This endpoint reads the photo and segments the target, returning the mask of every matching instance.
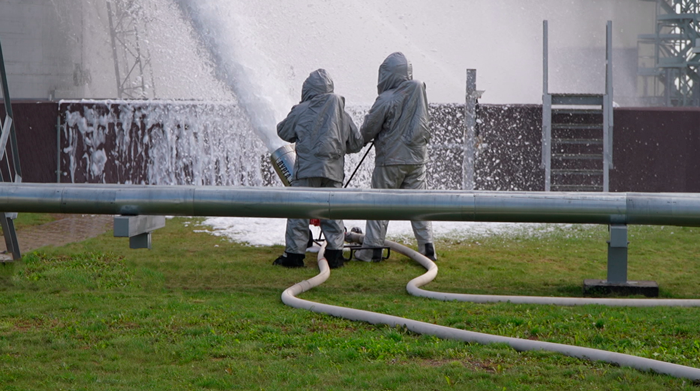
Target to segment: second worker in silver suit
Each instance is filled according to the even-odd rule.
[[[403,53],[397,52],[389,55],[380,66],[378,77],[378,96],[366,117],[360,131],[366,144],[373,139],[376,150],[375,165],[370,186],[376,189],[426,189],[426,165],[428,161],[427,146],[430,139],[428,104],[425,83],[413,79],[412,66]],[[419,252],[433,260],[437,259],[433,241],[432,224],[428,221],[411,221],[412,227],[418,246]],[[363,247],[383,247],[389,221],[385,220],[367,220]],[[381,260],[382,249],[361,249],[355,252],[356,259],[369,262]]]

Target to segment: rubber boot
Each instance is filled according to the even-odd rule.
[[[354,258],[359,261],[367,262],[371,262],[371,255],[370,250],[362,249],[354,251]]]
[[[342,254],[342,250],[326,249],[324,254],[330,268],[333,269],[339,268],[344,266],[344,260]]]
[[[383,248],[377,248],[375,249],[361,249],[354,252],[355,259],[365,262],[378,262],[382,261],[382,254]]]
[[[273,265],[277,265],[282,266],[289,268],[295,268],[304,267],[304,262],[305,254],[285,253],[278,257],[273,263]]]
[[[421,252],[421,253],[434,262],[437,261],[437,257],[435,252],[433,243],[426,243],[424,247],[425,247],[423,252]]]

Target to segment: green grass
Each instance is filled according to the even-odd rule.
[[[402,329],[350,321],[287,307],[279,300],[282,290],[317,273],[310,256],[304,269],[288,269],[270,266],[283,247],[247,247],[204,233],[193,233],[198,220],[170,219],[165,227],[153,233],[153,250],[129,250],[128,239],[105,236],[58,248],[47,248],[25,255],[23,261],[0,267],[0,390],[155,390],[226,389],[269,390],[579,390],[698,390],[690,381],[544,352],[517,352],[504,345],[478,345],[418,335]],[[700,308],[626,308],[595,306],[571,307],[443,302],[408,296],[404,284],[425,270],[410,259],[394,253],[388,261],[376,264],[354,262],[333,272],[327,283],[301,295],[303,299],[375,311],[468,330],[597,348],[700,367]],[[537,235],[516,234],[438,242],[440,272],[426,290],[471,293],[562,296],[579,296],[585,278],[606,278],[606,226],[555,228]],[[635,227],[630,227],[629,280],[657,280],[664,298],[700,298],[699,228]]]

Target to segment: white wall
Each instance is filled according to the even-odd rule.
[[[74,75],[80,64],[80,46],[68,39],[70,33],[58,17],[53,4],[43,0],[5,0],[0,3],[0,41],[2,45],[9,85],[10,95],[13,99],[26,98],[46,99],[55,89],[65,90],[77,95],[82,95],[83,91],[82,86],[74,81]],[[74,0],[66,0],[64,4],[74,3]],[[80,19],[73,21],[79,25]]]
[[[106,0],[1,0],[0,5],[0,35],[12,99],[48,99],[117,98],[117,87]],[[137,3],[144,9],[140,14],[141,51],[150,61],[146,74],[150,98],[234,100],[212,75],[211,65],[191,33],[191,26],[182,22],[178,7],[169,0],[151,0]],[[125,70],[120,57],[121,71]]]
[[[232,30],[241,37],[243,46],[262,58],[252,62],[270,67],[256,70],[268,78],[279,77],[278,89],[288,95],[290,104],[298,100],[301,83],[311,70],[321,67],[329,69],[349,104],[369,104],[374,100],[377,67],[387,53],[402,49],[413,62],[416,77],[427,82],[432,102],[463,102],[466,67],[478,70],[478,89],[486,89],[483,103],[539,103],[541,99],[542,55],[541,49],[542,19],[550,20],[550,85],[553,92],[595,92],[601,84],[602,61],[589,55],[604,46],[605,20],[612,19],[614,26],[614,48],[628,52],[636,47],[637,34],[653,32],[654,3],[636,0],[435,0],[355,0],[339,3],[316,0],[251,2],[245,1],[195,0],[220,7],[222,20],[238,21]],[[1,0],[0,5],[0,40],[3,46],[11,94],[13,99],[80,98],[117,98],[116,83],[105,0]],[[191,26],[180,19],[180,10],[173,0],[149,0],[138,2],[144,9],[145,50],[152,62],[151,97],[182,99],[235,99],[214,75],[211,54],[198,43]],[[636,83],[634,64],[628,60],[627,67],[615,83]]]

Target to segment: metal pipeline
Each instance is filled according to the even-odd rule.
[[[400,326],[417,333],[431,335],[441,338],[481,344],[504,343],[518,351],[540,350],[554,352],[591,361],[600,361],[633,368],[643,371],[651,371],[676,377],[690,379],[694,381],[700,380],[700,369],[646,358],[596,349],[546,342],[494,335],[452,328],[390,315],[314,302],[296,298],[297,295],[320,285],[330,277],[330,270],[324,256],[324,248],[318,254],[319,274],[311,279],[300,282],[285,290],[281,296],[282,302],[292,307],[330,315],[356,321],[363,321],[373,324],[383,324],[393,327]],[[392,249],[415,260],[428,269],[426,273],[408,283],[419,286],[431,282],[437,273],[437,266],[425,256],[411,249],[393,242],[385,241]],[[348,239],[354,241],[362,240],[360,235],[348,234]]]
[[[700,194],[658,193],[576,193],[401,190],[268,187],[164,186],[100,184],[55,184],[7,183],[0,186],[0,211],[24,212],[143,215],[220,216],[276,218],[357,219],[515,222],[700,226]]]

